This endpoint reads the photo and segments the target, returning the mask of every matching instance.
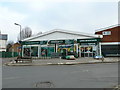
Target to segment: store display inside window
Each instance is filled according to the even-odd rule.
[[[24,48],[24,56],[30,56],[30,48]]]
[[[92,47],[85,47],[85,52],[92,52]]]

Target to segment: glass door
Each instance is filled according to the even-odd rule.
[[[85,48],[83,47],[80,48],[81,53],[81,57],[84,57]]]
[[[93,47],[91,46],[84,46],[80,48],[81,52],[81,57],[93,57]]]
[[[85,57],[93,57],[93,51],[92,46],[88,46],[86,48],[85,46],[85,51],[84,54],[85,52]]]
[[[31,56],[34,57],[38,57],[38,46],[32,46],[31,49]]]

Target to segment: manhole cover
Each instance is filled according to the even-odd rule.
[[[120,90],[120,85],[117,85],[113,87],[114,89],[112,90]]]
[[[34,86],[36,88],[54,88],[54,84],[53,83],[49,81],[44,81],[46,82],[36,82]]]

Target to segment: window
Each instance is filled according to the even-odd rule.
[[[105,31],[101,33],[104,35],[111,35],[111,31]]]
[[[0,40],[7,40],[7,35],[0,35]]]

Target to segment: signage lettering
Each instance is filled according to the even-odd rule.
[[[82,43],[87,42],[97,42],[101,40],[97,38],[93,38],[95,39],[77,39],[77,43],[81,43],[84,42]]]
[[[74,44],[74,40],[51,40],[50,39],[49,44]]]
[[[23,45],[37,45],[35,44],[40,45],[38,44],[42,45],[47,44],[47,41],[25,41],[21,42],[22,44]]]
[[[64,43],[64,40],[53,40],[49,41],[49,44],[57,44]]]

